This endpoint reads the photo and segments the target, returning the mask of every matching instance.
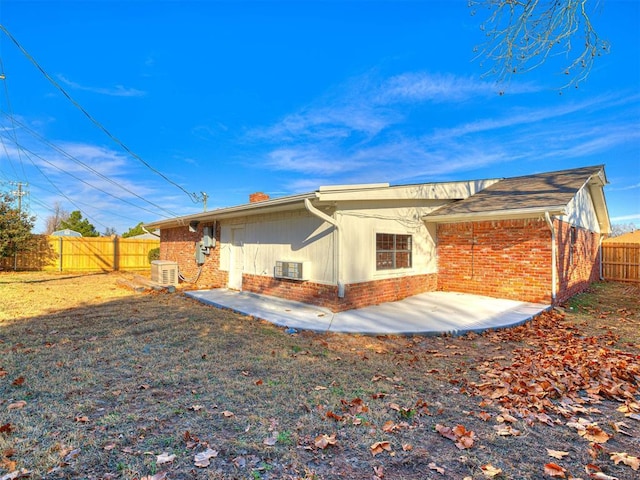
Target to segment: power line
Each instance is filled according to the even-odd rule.
[[[23,123],[16,119],[15,118],[14,122],[37,139],[64,156],[85,168],[104,180],[132,195],[144,202],[162,211],[166,212],[171,216],[175,217],[179,215],[154,203],[146,199],[119,183],[103,174],[75,157],[43,137]],[[0,110],[5,116],[9,116],[7,113],[0,109]],[[117,197],[113,197],[120,200],[125,201]],[[142,208],[135,205],[138,208]]]
[[[176,187],[188,195],[191,200],[195,203],[199,203],[200,199],[197,194],[188,192],[181,186],[167,177],[144,160],[114,135],[85,109],[53,78],[52,78],[13,36],[4,25],[0,24],[0,30],[6,34],[7,36],[25,56],[43,75],[52,85],[56,88],[79,110],[96,126],[106,134],[114,142],[135,159],[142,163],[146,167],[169,183]]]
[[[9,95],[8,86],[6,81],[6,77],[4,69],[4,66],[1,55],[0,57],[0,78],[4,86],[4,90],[7,104],[7,108],[10,113],[12,113],[12,109]],[[24,169],[24,165],[19,151],[18,152],[18,157],[24,178],[26,178],[26,173]],[[14,138],[17,143],[17,139],[15,131],[15,125],[12,121],[11,127],[12,125],[12,131]],[[5,152],[6,154],[6,147]]]
[[[158,213],[135,204],[125,199],[119,197],[90,183],[83,179],[63,169],[36,153],[18,143],[15,145],[24,152],[34,156],[35,157],[46,163],[55,169],[60,171],[84,184],[109,196],[117,200],[139,209],[158,216]],[[49,182],[53,184],[53,183],[37,164],[27,155],[30,161]],[[160,215],[166,218],[170,218],[168,215]],[[0,138],[4,136],[4,134],[0,133]],[[65,198],[69,199],[66,195]],[[172,214],[174,216],[178,215]]]

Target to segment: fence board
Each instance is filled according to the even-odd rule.
[[[0,259],[0,268],[11,271],[16,265],[18,270],[36,270],[78,272],[91,272],[120,270],[127,271],[144,270],[151,269],[147,254],[151,249],[159,247],[159,240],[140,240],[116,237],[56,237],[43,235],[38,237],[36,245],[31,251],[18,253],[17,258],[10,258]]]
[[[634,243],[608,243],[604,242],[602,246],[603,277],[608,280],[640,282],[640,244]]]

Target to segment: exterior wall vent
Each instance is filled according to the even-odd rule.
[[[310,262],[299,262],[277,261],[274,270],[274,277],[279,278],[283,278],[297,280],[308,280],[310,276]]]
[[[151,262],[151,281],[163,286],[178,286],[178,262],[161,260],[155,260]]]

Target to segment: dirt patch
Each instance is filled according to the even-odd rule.
[[[551,478],[552,474],[586,478],[598,472],[621,479],[634,478],[634,458],[640,456],[639,365],[639,290],[626,284],[602,283],[564,305],[564,313],[555,311],[516,329],[462,337],[403,337],[300,333],[293,336],[267,322],[202,305],[179,294],[135,294],[118,286],[116,274],[83,276],[2,273],[0,283],[0,475],[25,469],[32,478],[214,479],[451,478]]]

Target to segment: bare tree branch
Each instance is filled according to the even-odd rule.
[[[481,29],[485,32],[486,40],[483,44],[475,49],[482,64],[489,61],[490,65],[485,75],[496,76],[500,82],[508,81],[513,75],[527,73],[539,67],[553,57],[563,54],[567,59],[561,71],[569,78],[561,87],[576,86],[588,77],[596,58],[609,51],[609,43],[599,37],[592,24],[590,7],[597,8],[599,0],[468,0],[473,14],[478,14],[480,8],[488,8],[489,16],[481,23]]]

